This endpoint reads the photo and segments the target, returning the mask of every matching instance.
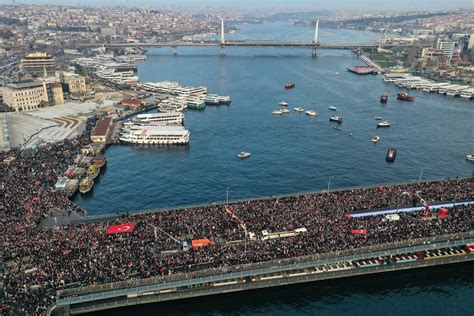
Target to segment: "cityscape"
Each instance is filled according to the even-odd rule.
[[[472,266],[474,258],[474,4],[468,0],[388,3],[376,0],[297,1],[293,3],[240,0],[229,3],[219,0],[170,2],[166,0],[114,1],[73,3],[57,0],[0,2],[0,203],[2,232],[0,315],[122,315],[139,314],[200,315],[309,314],[342,315],[364,314],[471,315],[474,286]]]

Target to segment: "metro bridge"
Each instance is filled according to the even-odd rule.
[[[328,43],[321,43],[318,41],[319,25],[319,20],[316,21],[315,27],[314,36],[311,42],[297,41],[258,40],[236,40],[226,41],[224,34],[224,20],[221,19],[221,23],[220,40],[192,41],[155,42],[123,43],[116,43],[104,44],[105,47],[110,48],[117,48],[138,47],[142,48],[165,47],[171,47],[175,56],[178,52],[178,47],[220,47],[220,56],[225,56],[225,47],[275,47],[298,48],[312,48],[312,58],[317,57],[317,49],[347,49],[351,50],[370,49],[374,49],[378,47],[378,43],[336,43],[332,44]],[[98,46],[98,44],[84,44],[83,47],[92,46]]]

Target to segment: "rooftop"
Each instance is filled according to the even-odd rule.
[[[18,81],[7,84],[6,86],[14,89],[18,89],[31,88],[41,86],[44,84],[41,81],[37,80],[20,80],[22,81]]]

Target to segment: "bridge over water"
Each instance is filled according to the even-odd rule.
[[[225,40],[224,29],[224,20],[221,20],[220,40],[190,41],[155,42],[148,42],[130,43],[126,42],[122,43],[111,43],[103,45],[108,48],[117,48],[138,47],[142,48],[167,47],[171,47],[175,56],[178,52],[178,47],[220,47],[220,56],[225,56],[225,47],[275,47],[298,48],[310,48],[312,51],[312,56],[314,59],[317,55],[317,49],[347,49],[351,50],[370,49],[374,49],[378,47],[378,43],[320,43],[318,39],[319,29],[319,20],[316,21],[313,40],[309,42],[299,41],[256,40],[233,40],[229,41]],[[83,44],[82,47],[93,47],[102,46],[102,44]]]

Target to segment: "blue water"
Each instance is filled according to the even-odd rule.
[[[211,202],[224,200],[229,187],[229,199],[236,199],[325,189],[331,176],[331,188],[417,180],[423,167],[423,178],[433,178],[471,175],[474,164],[465,161],[465,154],[474,153],[474,102],[415,91],[410,91],[417,99],[412,103],[404,103],[394,99],[399,88],[384,83],[379,76],[358,76],[347,72],[346,67],[363,64],[358,58],[343,50],[320,50],[317,59],[310,59],[310,49],[258,48],[227,48],[225,58],[218,57],[218,48],[180,48],[178,57],[173,56],[169,48],[149,50],[148,60],[139,65],[140,81],[175,80],[184,85],[207,85],[210,92],[232,96],[231,106],[208,107],[202,112],[186,111],[185,125],[191,132],[190,145],[181,147],[156,147],[112,146],[107,151],[108,165],[90,195],[76,197],[76,202],[93,214],[101,214]],[[138,307],[109,313],[114,315],[135,313],[152,315],[161,314],[251,315],[256,314],[292,315],[296,314],[349,315],[472,315],[474,291],[472,263],[457,266],[348,279],[297,286]],[[239,33],[230,36],[241,39],[311,40],[312,29],[281,24],[243,25]],[[371,42],[377,37],[375,33],[322,29],[320,42]],[[326,108],[334,104],[345,121],[338,132],[328,120],[333,113]],[[271,114],[277,103],[284,100],[290,103],[291,113],[276,117]],[[380,115],[393,123],[389,129],[376,129],[375,115]],[[296,105],[322,113],[314,118],[292,111]],[[385,162],[386,150],[391,147],[398,149],[397,161],[391,164]],[[389,89],[392,96],[386,106],[379,103],[380,94]],[[238,160],[235,155],[242,150],[252,152],[252,157],[246,160]],[[296,82],[295,90],[283,90],[286,81]],[[382,138],[378,145],[369,141],[375,134]]]
[[[108,164],[106,172],[102,174],[91,195],[77,197],[76,201],[92,214],[99,214],[204,203],[224,200],[228,186],[230,199],[246,198],[326,189],[329,177],[333,188],[415,180],[423,167],[423,178],[471,175],[474,164],[465,161],[465,155],[474,152],[474,102],[415,91],[409,92],[417,97],[414,103],[396,101],[395,96],[399,89],[382,81],[380,76],[358,76],[346,71],[346,67],[363,64],[347,50],[319,50],[318,59],[310,59],[311,49],[281,48],[227,48],[225,58],[219,58],[217,48],[180,48],[179,55],[173,57],[170,49],[162,48],[149,51],[147,60],[139,65],[140,81],[174,80],[184,85],[207,85],[210,92],[232,96],[231,106],[208,107],[202,112],[186,111],[185,124],[192,134],[187,147],[165,147],[149,148],[126,146],[113,146],[107,150]],[[241,39],[274,38],[281,40],[303,40],[311,37],[312,29],[280,24],[244,25],[239,27],[242,31],[229,36]],[[378,34],[346,30],[329,30],[321,29],[320,40],[327,43],[355,41],[371,42]],[[335,104],[344,121],[339,132],[328,119],[334,113],[326,108]],[[276,117],[271,114],[279,101],[289,101],[291,113]],[[381,115],[393,124],[389,129],[376,129],[375,115]],[[391,164],[385,162],[386,150],[391,147],[398,149],[397,161]],[[310,117],[292,110],[296,105],[322,113],[317,117]],[[380,95],[389,88],[392,96],[386,106],[379,103]],[[252,157],[244,161],[235,158],[239,151],[251,151]],[[284,90],[283,86],[286,81],[296,82],[294,90]],[[381,136],[381,141],[375,145],[369,140],[375,135]]]

